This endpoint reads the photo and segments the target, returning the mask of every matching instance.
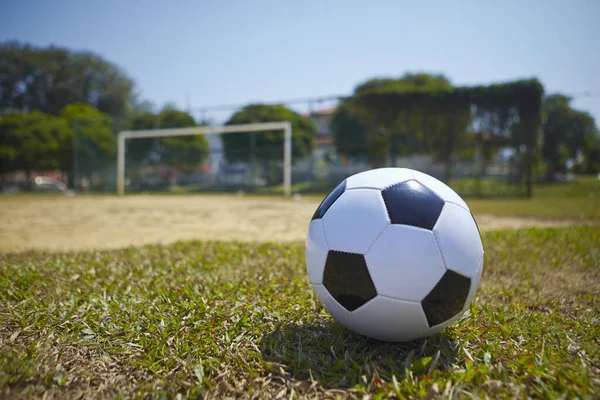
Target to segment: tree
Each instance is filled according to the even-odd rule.
[[[388,158],[372,160],[374,164],[384,162],[407,150],[433,154],[435,160],[443,161],[445,165],[445,180],[451,179],[453,163],[472,154],[475,139],[473,113],[474,108],[483,110],[487,113],[497,113],[499,118],[492,119],[494,125],[507,122],[509,126],[493,127],[507,137],[504,141],[520,152],[521,166],[515,181],[522,182],[525,177],[527,195],[531,195],[533,176],[534,155],[537,149],[543,87],[537,80],[533,79],[483,86],[452,88],[435,79],[428,80],[419,78],[419,85],[398,83],[391,80],[378,80],[358,87],[360,93],[346,100],[355,114],[366,127],[370,154],[381,155],[389,154]],[[431,89],[426,88],[426,82],[435,82]],[[496,146],[502,140],[494,140]]]
[[[593,145],[585,156],[584,166],[583,173],[596,174],[600,173],[600,137],[598,137]]]
[[[445,127],[449,125],[453,126],[466,118],[455,118],[455,114],[459,110],[453,110],[452,121],[445,121],[450,116],[443,110],[437,110],[427,104],[425,108],[416,104],[408,104],[393,116],[379,115],[370,116],[377,122],[376,132],[388,138],[379,140],[380,145],[387,146],[389,157],[394,164],[397,155],[413,152],[417,149],[423,150],[428,149],[440,150],[437,159],[450,160],[452,156],[453,147],[447,145],[455,142],[452,138],[448,138]],[[424,73],[407,73],[399,78],[379,78],[371,79],[357,86],[354,92],[356,96],[387,93],[433,93],[451,90],[453,86],[445,76],[440,74],[436,75]],[[457,126],[458,132],[454,132],[454,136],[461,133]]]
[[[143,163],[149,156],[154,149],[158,150],[159,139],[149,138],[140,138],[138,139],[131,139],[126,142],[127,150],[126,149],[127,164],[136,164]],[[159,115],[149,112],[143,112],[133,117],[130,128],[132,130],[141,130],[158,129],[160,126],[160,122]]]
[[[544,98],[543,109],[544,120],[542,125],[543,137],[542,156],[546,166],[546,179],[550,181],[556,172],[566,172],[569,160],[575,160],[581,155],[585,159],[589,159],[594,149],[598,133],[593,117],[587,113],[574,110],[570,105],[571,98],[558,94]]]
[[[576,164],[574,169],[577,171],[583,171],[586,160],[593,158],[592,154],[595,150],[599,132],[596,126],[594,118],[588,113],[574,110],[573,115],[573,128],[567,137],[567,147],[571,156],[571,160],[575,160]]]
[[[57,160],[61,170],[67,173],[70,188],[74,186],[74,179],[83,176],[90,177],[94,173],[101,173],[107,169],[111,171],[115,164],[116,144],[116,137],[112,125],[111,119],[108,115],[89,105],[82,103],[68,104],[60,111],[60,115],[68,124],[69,129],[61,135],[60,150],[57,155]]]
[[[196,166],[203,162],[209,155],[209,143],[204,135],[194,135],[192,136],[164,137],[155,139],[151,138],[132,139],[127,142],[127,152],[130,162],[144,162],[153,152],[160,161],[178,168],[186,168]],[[192,116],[186,113],[167,106],[159,114],[143,113],[135,117],[132,122],[132,130],[193,127],[197,125]]]
[[[436,75],[424,73],[407,73],[399,78],[372,78],[358,85],[354,91],[355,95],[390,93],[413,92],[424,91],[428,92],[435,91],[443,91],[452,89],[452,84],[445,76],[440,74]]]
[[[353,113],[351,109],[346,103],[342,102],[333,115],[330,126],[334,139],[336,145],[336,149],[339,154],[349,157],[359,157],[368,155],[368,141],[366,128],[359,118]]]
[[[435,161],[443,162],[444,168],[444,180],[450,181],[453,175],[453,168],[458,158],[468,158],[471,152],[470,146],[473,142],[474,136],[469,132],[468,127],[471,120],[471,114],[468,106],[463,104],[455,104],[447,108],[428,115],[427,117],[431,123],[424,135],[427,146],[422,146],[431,152]],[[424,108],[419,116],[423,121],[423,116],[427,115]]]
[[[208,141],[204,135],[189,136],[169,137],[161,138],[160,142],[164,155],[163,159],[168,163],[178,168],[186,168],[196,166],[203,162],[207,157],[209,153],[209,145]],[[196,126],[197,125],[192,116],[187,113],[171,108],[166,108],[159,115],[160,128],[179,128]]]
[[[60,169],[57,154],[61,149],[61,143],[65,134],[69,131],[68,123],[63,119],[36,111],[29,113],[18,112],[5,114],[0,117],[0,136],[2,145],[0,147],[0,157],[3,173],[14,171],[25,171],[28,181],[32,171],[40,169]]]
[[[86,103],[114,117],[123,117],[128,114],[131,106],[133,82],[121,69],[96,54],[88,52],[77,52],[54,46],[42,48],[16,42],[5,42],[0,45],[0,109],[27,111],[36,110],[55,115],[66,106],[73,103]]]
[[[256,162],[266,171],[269,183],[275,183],[281,181],[281,175],[275,166],[283,160],[283,153],[284,133],[281,130],[251,133],[229,133],[222,136],[225,156],[228,161]],[[313,141],[317,133],[316,127],[311,120],[281,105],[270,105],[252,104],[235,113],[226,123],[227,125],[257,123],[262,122],[289,121],[292,126],[292,161],[303,159],[311,154],[313,146]]]
[[[434,157],[450,166],[457,136],[465,137],[468,112],[462,112],[460,119],[455,115],[458,110],[454,110],[452,115],[430,106],[424,108],[418,104],[407,104],[401,109],[388,114],[381,110],[365,110],[350,101],[342,102],[332,120],[332,129],[335,139],[336,147],[339,153],[350,157],[359,155],[368,154],[371,161],[375,166],[385,165],[389,159],[394,165],[396,156],[413,152],[418,149],[422,151],[430,150],[435,152]],[[357,85],[353,95],[358,97],[376,94],[403,93],[431,93],[448,91],[452,89],[451,83],[445,76],[422,73],[408,73],[398,78],[374,78]],[[448,132],[448,127],[452,127],[453,132]]]

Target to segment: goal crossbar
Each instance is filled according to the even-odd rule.
[[[292,147],[292,129],[290,121],[282,121],[280,122],[272,122],[215,126],[176,128],[161,129],[139,130],[128,130],[119,132],[118,137],[117,172],[117,191],[118,195],[123,195],[125,191],[125,141],[128,139],[195,135],[204,134],[220,134],[280,130],[284,131],[284,137],[283,150],[284,154],[283,161],[283,174],[284,194],[288,197],[291,193],[291,169]]]

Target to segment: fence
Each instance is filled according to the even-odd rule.
[[[310,152],[293,152],[291,174],[291,193],[326,193],[349,175],[376,167],[404,167],[419,170],[444,181],[465,197],[517,197],[530,195],[527,175],[534,167],[536,143],[525,143],[509,132],[519,127],[519,116],[511,114],[509,123],[496,130],[498,124],[485,125],[486,120],[496,115],[496,109],[471,107],[467,128],[459,132],[444,125],[446,119],[441,119],[435,132],[424,128],[417,133],[398,124],[396,118],[379,119],[376,131],[368,125],[356,136],[340,137],[332,127],[337,111],[349,100],[331,98],[320,103],[313,101],[288,105],[314,122],[315,135]],[[174,193],[215,192],[248,192],[283,194],[283,138],[276,139],[283,132],[238,133],[235,140],[225,140],[223,135],[209,134],[185,137],[159,137],[127,140],[125,154],[125,193],[160,192]],[[132,129],[131,120],[113,120],[108,124],[76,123],[72,149],[72,182],[79,193],[117,193],[117,136],[120,131]],[[196,110],[196,120],[209,120],[218,125],[240,109],[219,107],[212,116],[207,109]],[[379,129],[388,136],[388,144],[375,158],[372,151],[366,149],[380,134]],[[406,107],[406,102],[395,106],[391,100],[375,108],[387,108],[389,117]],[[450,137],[461,137],[452,144],[453,152],[443,151]],[[106,141],[107,134],[98,134],[98,130],[109,130],[111,140]],[[425,117],[419,123],[426,127],[430,121]],[[512,96],[509,101],[518,103]],[[165,128],[155,123],[155,128]]]
[[[185,145],[173,145],[168,138],[134,139],[127,140],[125,156],[125,193],[159,192],[168,193],[242,192],[269,194],[283,194],[283,146],[255,146],[256,137],[264,133],[246,134],[248,143],[238,142],[236,146],[224,146],[222,135],[210,134],[194,137]],[[416,148],[410,148],[393,157],[389,157],[382,166],[411,168],[427,173],[447,183],[465,197],[523,197],[527,193],[518,164],[523,162],[523,156],[509,147],[497,149],[484,160],[483,149],[476,144],[461,149],[452,163],[452,179],[446,177],[447,162],[437,161],[434,155]],[[348,176],[375,167],[365,156],[347,157],[339,155],[333,138],[322,134],[315,139],[312,152],[305,157],[292,159],[291,178],[291,193],[325,194]],[[77,135],[74,147],[73,175],[77,191],[83,193],[117,193],[117,167],[116,144],[108,151],[101,150],[87,136]]]

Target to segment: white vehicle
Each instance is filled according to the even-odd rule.
[[[74,195],[74,191],[69,189],[64,183],[55,179],[48,177],[41,176],[37,176],[34,180],[32,189],[34,192],[53,193],[63,193],[70,196]]]
[[[385,341],[409,341],[437,333],[456,321],[466,311],[476,292],[482,274],[484,250],[477,225],[467,205],[459,195],[441,181],[418,171],[402,168],[380,168],[352,175],[346,179],[324,199],[317,209],[309,225],[305,248],[308,277],[315,291],[327,310],[340,324],[359,334]]]

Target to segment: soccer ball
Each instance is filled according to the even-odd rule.
[[[308,276],[314,290],[326,309],[334,319],[351,331],[382,341],[405,342],[437,333],[456,321],[466,311],[476,292],[482,273],[484,252],[480,234],[475,220],[467,205],[457,193],[437,179],[415,170],[403,168],[380,168],[352,175],[339,184],[319,205],[310,222],[305,244],[306,263]]]

